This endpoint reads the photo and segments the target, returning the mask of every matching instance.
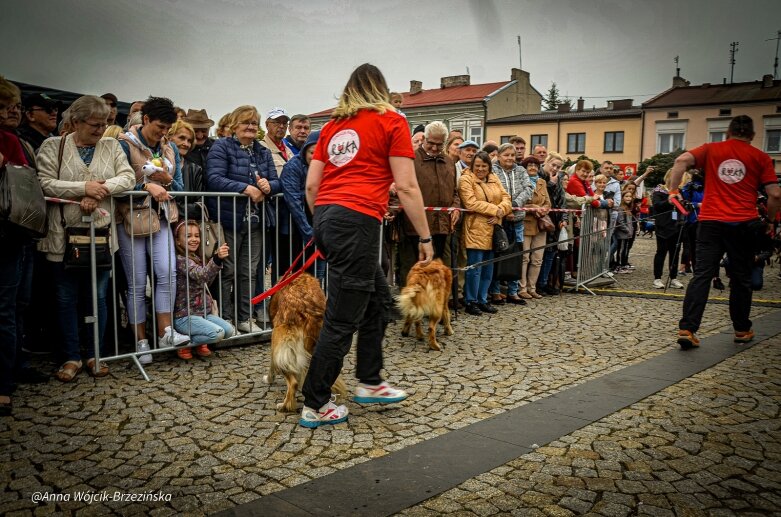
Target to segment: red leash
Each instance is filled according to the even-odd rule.
[[[295,259],[275,286],[251,299],[253,305],[257,304],[274,294],[297,278],[306,270],[311,267],[318,258],[324,258],[321,252],[317,249],[306,261],[299,270],[293,272],[294,267],[299,261],[308,247],[313,243],[313,239],[310,240]]]

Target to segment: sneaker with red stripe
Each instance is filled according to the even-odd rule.
[[[346,406],[342,405],[337,406],[334,402],[336,397],[332,397],[330,401],[319,410],[315,410],[308,407],[304,406],[299,423],[302,426],[309,428],[316,428],[322,425],[332,425],[347,421],[348,415],[348,410]]]
[[[363,404],[380,403],[393,403],[402,401],[409,396],[405,391],[391,387],[387,382],[383,381],[380,385],[371,385],[359,383],[356,389],[353,401]]]

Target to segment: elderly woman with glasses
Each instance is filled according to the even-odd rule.
[[[39,250],[45,253],[53,271],[57,304],[57,315],[63,338],[62,352],[65,360],[56,374],[57,380],[69,383],[83,369],[80,333],[79,301],[91,298],[91,274],[89,270],[66,270],[63,262],[66,243],[66,228],[89,226],[82,221],[82,216],[91,214],[96,228],[106,227],[111,224],[110,195],[130,190],[135,184],[135,176],[117,140],[103,137],[109,109],[103,99],[95,96],[83,96],[76,100],[69,109],[74,131],[66,136],[47,139],[40,148],[37,159],[39,177],[45,195],[79,202],[79,204],[51,204],[48,209],[48,234],[38,245]],[[107,317],[106,295],[110,271],[97,271],[98,345],[102,350]],[[93,333],[88,331],[86,354],[88,371],[92,376],[101,377],[109,374],[106,365],[95,366]]]
[[[235,109],[230,116],[231,137],[221,138],[214,143],[207,157],[206,180],[208,191],[244,194],[240,197],[207,198],[207,204],[211,217],[217,217],[223,226],[226,241],[232,253],[225,258],[221,279],[221,314],[223,318],[233,321],[240,332],[257,332],[261,330],[253,321],[251,303],[257,268],[261,254],[263,235],[261,224],[265,222],[266,226],[273,226],[274,216],[270,203],[262,203],[266,198],[279,192],[281,187],[271,152],[256,140],[260,116],[255,106],[244,105]]]

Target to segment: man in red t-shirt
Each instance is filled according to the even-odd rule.
[[[739,344],[751,341],[754,335],[749,317],[752,298],[751,273],[756,243],[761,234],[767,231],[766,224],[759,219],[756,205],[758,189],[764,187],[768,197],[768,216],[773,220],[781,205],[781,192],[771,158],[750,144],[755,134],[752,119],[745,115],[734,117],[729,126],[726,141],[703,145],[678,157],[672,170],[671,185],[678,185],[685,170],[696,167],[704,170],[704,196],[700,213],[696,247],[697,260],[693,278],[688,286],[683,306],[683,315],[679,323],[678,343],[684,350],[700,345],[695,333],[699,329],[709,292],[711,279],[716,276],[723,253],[727,253],[731,271],[730,296],[730,314],[735,332],[734,341]],[[678,189],[669,192],[671,198],[681,199]]]

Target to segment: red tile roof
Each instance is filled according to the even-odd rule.
[[[512,81],[504,81],[500,82],[464,86],[458,86],[443,88],[424,90],[414,95],[407,92],[402,93],[403,97],[402,111],[409,108],[454,104],[461,104],[481,101],[492,93],[509,84]],[[332,108],[311,114],[310,117],[316,117],[327,116],[331,114]]]
[[[662,108],[682,106],[711,105],[718,105],[748,102],[778,102],[781,97],[781,80],[775,80],[772,86],[763,88],[761,81],[726,84],[699,85],[673,88],[661,93],[643,104],[643,108]]]

